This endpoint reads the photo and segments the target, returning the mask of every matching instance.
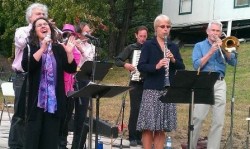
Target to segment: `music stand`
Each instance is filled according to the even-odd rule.
[[[177,71],[174,77],[170,87],[168,89],[166,95],[160,98],[161,101],[165,103],[184,103],[189,104],[189,115],[188,144],[188,148],[191,149],[191,145],[190,141],[192,140],[192,135],[191,130],[192,132],[194,128],[193,123],[193,107],[194,103],[199,104],[214,104],[214,85],[217,80],[219,76],[219,72],[203,72],[191,71],[179,70],[181,71]]]
[[[78,71],[75,76],[76,81],[76,85],[78,81],[88,80],[92,80],[92,82],[95,82],[96,80],[101,81],[105,77],[109,70],[112,66],[113,65],[112,63],[96,61],[86,61],[81,67],[79,71]],[[92,112],[93,106],[93,102],[91,99],[89,102],[89,118],[90,116],[89,123],[89,134],[90,138],[88,142],[90,144],[90,148],[92,144],[91,142],[92,142],[91,138],[92,140],[93,120],[93,110]],[[79,91],[79,88],[77,84],[77,88]],[[85,97],[85,96],[79,96],[81,97]],[[91,97],[87,96],[86,97],[90,97],[89,98]]]
[[[82,88],[78,91],[69,92],[68,97],[87,97],[96,98],[96,127],[95,144],[95,148],[97,149],[98,145],[98,133],[99,115],[99,102],[100,98],[110,98],[115,96],[121,93],[130,89],[130,87],[128,86],[124,86],[108,85],[104,85],[92,83],[89,83],[87,86]],[[91,145],[91,141],[88,148],[92,149]],[[93,117],[90,117],[90,119],[93,119]],[[91,137],[93,136],[89,136]],[[93,138],[89,138],[91,139]]]
[[[86,61],[82,66],[80,69],[81,70],[77,72],[75,76],[76,80],[80,81],[81,80],[93,80],[93,83],[96,79],[97,80],[101,81],[105,76],[108,72],[111,67],[112,67],[113,63],[105,62],[95,62],[96,65],[95,70],[93,75],[93,66],[94,62],[92,61]]]

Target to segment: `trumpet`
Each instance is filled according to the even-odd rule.
[[[58,28],[55,26],[53,26],[53,28],[57,35],[58,33],[59,35],[64,33],[62,32],[64,31],[62,31]]]
[[[61,31],[60,29],[55,26],[53,28],[56,33],[56,38],[58,43],[67,43],[68,40],[70,36],[75,36],[75,38],[78,38],[79,37],[77,33],[75,33],[67,31]]]

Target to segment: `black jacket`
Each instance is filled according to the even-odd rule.
[[[137,66],[138,70],[144,74],[144,89],[151,89],[162,90],[164,87],[165,72],[165,68],[163,66],[162,68],[158,70],[156,69],[156,65],[163,57],[163,52],[160,47],[155,37],[151,40],[147,41],[143,44],[142,50],[139,61]],[[168,41],[168,49],[171,51],[175,58],[176,62],[174,63],[173,64],[170,60],[169,71],[170,86],[173,77],[176,70],[185,69],[185,64],[184,66],[183,60],[180,54],[179,49],[174,43],[169,40]]]
[[[24,50],[22,62],[22,66],[25,71],[28,72],[29,89],[28,98],[28,116],[29,120],[36,118],[36,115],[39,108],[37,107],[38,93],[39,86],[40,82],[41,71],[42,61],[42,57],[39,62],[34,59],[33,54],[38,51],[40,47],[30,45],[30,54],[29,71],[28,68],[28,50],[27,46]],[[66,53],[64,49],[61,45],[57,44],[53,44],[52,46],[52,50],[54,54],[56,62],[56,69],[57,67],[56,74],[57,78],[56,83],[56,90],[57,106],[57,110],[54,115],[60,117],[64,116],[66,109],[66,104],[64,82],[64,71],[69,73],[73,73],[76,72],[77,65],[75,61],[73,61],[70,65],[68,62]]]
[[[123,67],[125,63],[126,60],[129,60],[129,63],[132,63],[133,53],[134,50],[141,50],[142,45],[139,43],[133,43],[135,44],[131,44],[126,47],[115,59],[115,65],[119,67]]]

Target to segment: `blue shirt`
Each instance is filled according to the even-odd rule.
[[[225,76],[226,64],[227,63],[230,65],[235,66],[237,62],[236,56],[235,53],[231,53],[231,55],[230,59],[226,59],[228,58],[224,55],[224,57],[226,61],[226,63],[225,63],[219,50],[217,50],[211,57],[204,66],[200,68],[200,71],[205,71],[218,72],[220,73],[220,77],[224,77]],[[199,70],[198,69],[201,65],[201,58],[206,55],[209,51],[212,45],[209,43],[208,39],[206,39],[196,44],[195,44],[192,55],[193,66],[195,70]]]

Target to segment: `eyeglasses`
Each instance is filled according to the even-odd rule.
[[[43,24],[37,24],[36,27],[48,26],[50,24],[46,23],[41,23]]]
[[[165,28],[169,28],[168,29],[172,27],[169,25],[159,25],[161,26],[157,26],[163,29]]]

